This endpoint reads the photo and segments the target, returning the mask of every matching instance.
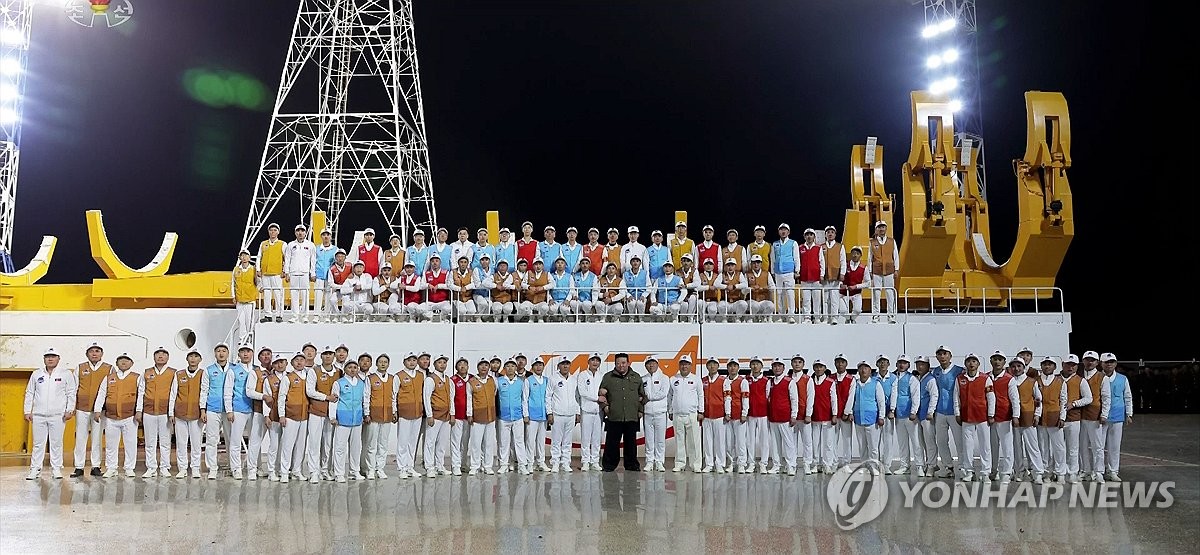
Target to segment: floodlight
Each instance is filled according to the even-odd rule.
[[[928,57],[926,63],[926,67],[930,69],[935,69],[939,67],[942,63],[942,57],[938,55],[933,55]]]
[[[10,108],[0,108],[0,124],[6,125],[14,123],[17,121],[17,112]]]
[[[953,18],[947,18],[938,23],[938,33],[947,32],[955,28],[956,24],[956,20]]]
[[[963,102],[958,99],[954,99],[949,102],[949,108],[952,112],[956,112],[960,111],[963,107]]]
[[[956,49],[952,48],[947,50],[942,54],[940,58],[942,62],[947,63],[952,63],[956,61],[959,57],[959,53]]]
[[[0,73],[7,75],[15,75],[21,73],[21,63],[19,59],[13,58],[5,58],[0,61]]]
[[[6,27],[0,31],[0,43],[7,45],[20,45],[24,44],[25,40],[24,34],[19,29],[12,27]]]

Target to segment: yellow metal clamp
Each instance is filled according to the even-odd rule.
[[[175,232],[169,232],[164,235],[164,239],[156,256],[146,265],[138,269],[134,269],[123,263],[113,250],[107,236],[103,220],[103,216],[101,210],[88,210],[86,214],[90,246],[92,257],[110,279],[126,279],[130,278],[163,276],[167,273],[177,244],[178,236]]]
[[[31,286],[45,276],[48,271],[57,243],[57,237],[47,235],[43,236],[43,240],[37,253],[25,267],[13,273],[6,273],[0,272],[0,285],[7,286]]]

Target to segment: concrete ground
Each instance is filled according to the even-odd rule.
[[[1075,552],[1194,553],[1198,551],[1196,524],[1200,522],[1200,415],[1140,416],[1126,431],[1121,474],[1125,481],[1175,481],[1171,508],[1072,508],[1064,498],[1047,508],[947,508],[903,507],[899,476],[886,477],[890,496],[881,516],[848,532],[839,529],[826,498],[830,477],[808,476],[599,472],[438,478],[319,484],[195,480],[191,479],[74,479],[25,481],[23,468],[0,469],[0,553],[184,552],[393,553],[667,553],[896,552],[984,552],[1071,553]]]

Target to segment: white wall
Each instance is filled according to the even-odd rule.
[[[730,356],[737,356],[744,359],[754,355],[772,359],[782,357],[787,360],[797,353],[804,357],[808,367],[818,358],[832,369],[834,357],[840,353],[845,355],[851,366],[862,360],[874,361],[878,354],[885,353],[892,358],[904,350],[904,327],[900,325],[836,325],[818,324],[814,325],[717,323],[704,325],[701,331],[701,349],[704,357],[715,356],[723,360]]]
[[[348,347],[352,359],[365,352],[372,355],[387,354],[397,366],[408,352],[428,351],[433,356],[440,354],[452,355],[454,326],[447,323],[433,324],[370,322],[362,322],[351,324],[293,324],[283,323],[257,326],[256,348],[267,346],[275,352],[295,353],[307,342],[311,342],[320,350],[327,345],[334,348],[343,343]]]

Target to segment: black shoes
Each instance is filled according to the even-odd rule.
[[[70,476],[71,478],[75,478],[82,477],[84,473],[85,472],[81,469],[75,469]]]
[[[103,475],[102,470],[98,467],[93,467],[90,472],[90,476],[100,477]]]

